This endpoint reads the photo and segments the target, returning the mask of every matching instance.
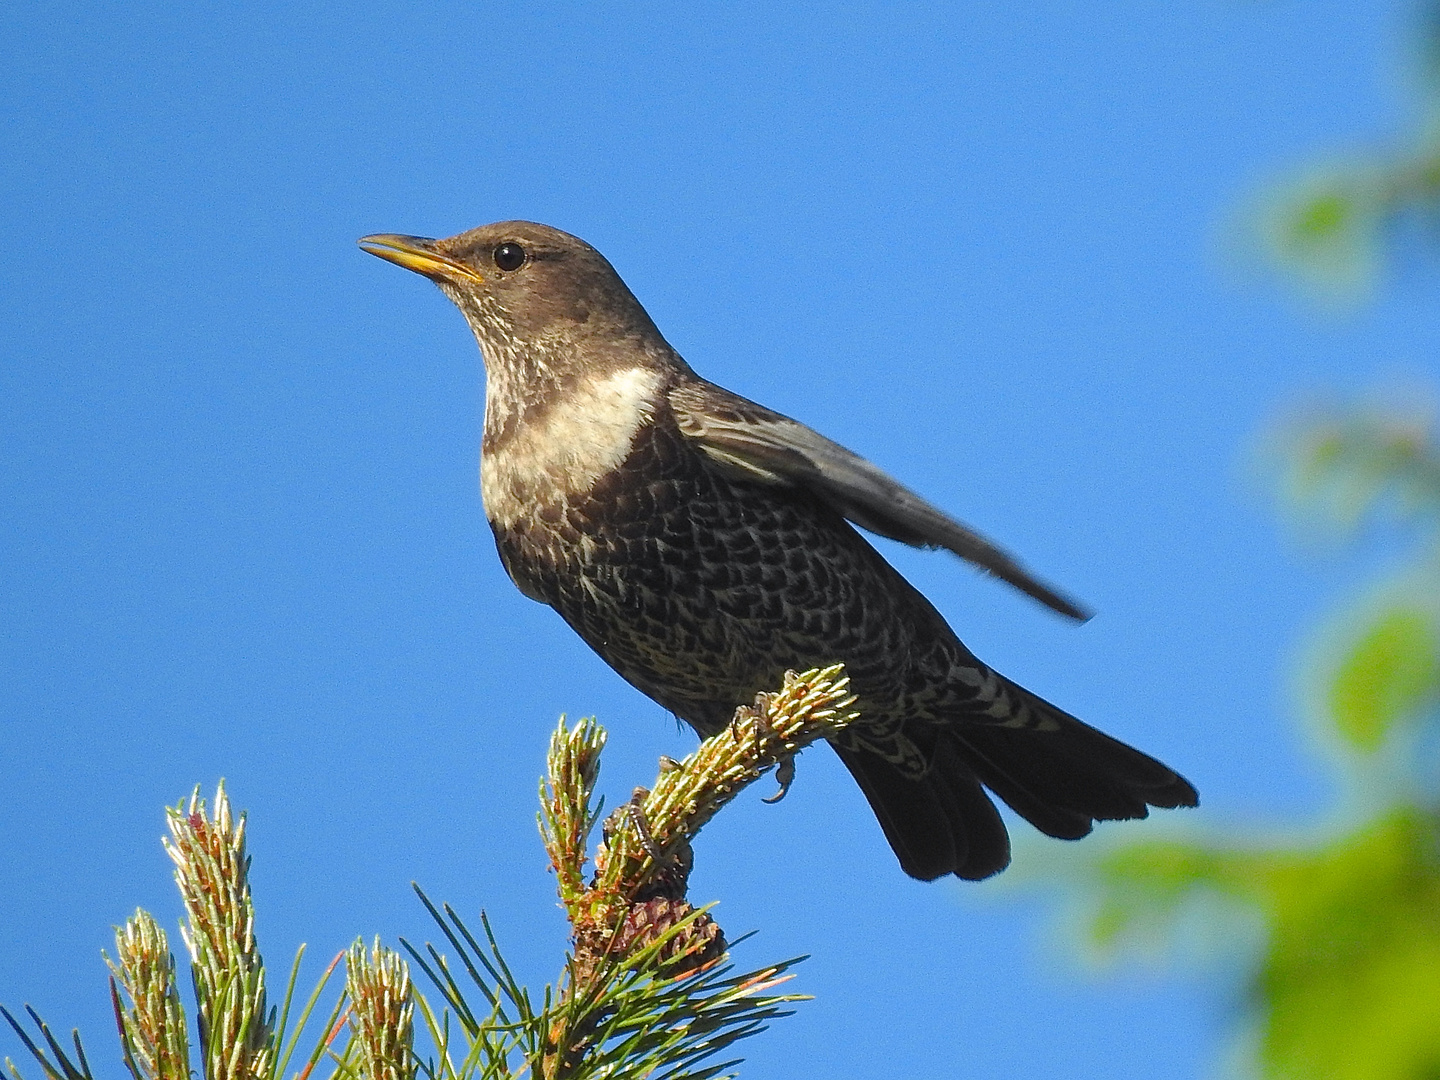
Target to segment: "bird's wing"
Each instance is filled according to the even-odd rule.
[[[873,464],[802,424],[711,383],[696,379],[670,389],[670,404],[680,430],[718,467],[732,476],[772,486],[807,488],[861,528],[915,547],[944,548],[991,573],[1058,612],[1083,622],[1089,613],[1030,574],[1010,555],[891,478]]]

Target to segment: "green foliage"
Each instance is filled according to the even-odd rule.
[[[1440,456],[1422,420],[1368,408],[1313,413],[1289,425],[1285,435],[1289,503],[1312,522],[1339,528],[1344,535],[1353,535],[1362,523],[1388,510],[1393,518],[1420,526],[1427,533],[1419,556],[1403,575],[1346,614],[1331,635],[1337,642],[1319,679],[1323,685],[1319,698],[1328,722],[1349,747],[1372,754],[1386,744],[1396,724],[1422,715],[1440,693],[1440,549]]]
[[[1431,96],[1435,117],[1407,146],[1336,164],[1284,188],[1262,216],[1262,232],[1275,258],[1301,281],[1325,294],[1363,296],[1377,281],[1383,269],[1386,235],[1410,220],[1432,228],[1440,211],[1440,98]]]
[[[112,973],[112,999],[119,1022],[123,1059],[135,1080],[189,1080],[189,1047],[185,1013],[175,976],[175,964],[166,935],[149,913],[139,909],[117,936],[118,961],[106,961]],[[131,1003],[128,1013],[120,1001],[117,982]]]
[[[248,878],[250,862],[245,843],[245,814],[234,816],[222,782],[210,813],[197,788],[188,801],[166,810],[170,834],[165,842],[188,918],[180,930],[189,954],[203,1080],[280,1080],[340,957],[331,963],[290,1028],[290,1013],[304,947],[296,954],[281,1008],[267,1007],[264,966],[255,939],[255,914]],[[140,910],[116,932],[116,958],[107,962],[111,970],[110,993],[121,1041],[122,1059],[134,1080],[187,1080],[192,1073],[188,1032],[167,937],[149,913]],[[38,1063],[47,1080],[93,1080],[77,1031],[72,1034],[76,1058],[72,1063],[39,1015],[26,1008],[45,1045],[34,1043],[11,1013],[0,1006],[1,1013]],[[306,1078],[327,1047],[329,1038],[319,1041],[300,1075]],[[325,1030],[335,1033],[343,999],[337,1003]],[[5,1062],[13,1080],[24,1080],[8,1057]]]
[[[1178,942],[1199,924],[1239,929],[1241,919],[1258,920],[1263,938],[1250,962],[1245,998],[1256,1029],[1256,1067],[1265,1076],[1295,1080],[1434,1080],[1440,1073],[1440,793],[1435,790],[1436,706],[1440,701],[1440,453],[1428,422],[1405,409],[1338,408],[1305,415],[1287,428],[1281,441],[1287,500],[1311,524],[1345,538],[1385,514],[1419,541],[1411,564],[1389,581],[1367,590],[1327,627],[1306,694],[1329,744],[1344,751],[1335,758],[1351,799],[1346,823],[1297,842],[1261,842],[1245,829],[1129,845],[1084,858],[1079,876],[1089,897],[1088,938],[1103,953]],[[1379,279],[1392,235],[1409,223],[1432,236],[1440,217],[1440,1],[1426,0],[1421,45],[1422,121],[1402,143],[1316,170],[1271,200],[1261,226],[1273,255],[1300,280],[1329,294],[1362,295]]]
[[[1249,998],[1260,1011],[1260,1058],[1267,1076],[1366,1080],[1435,1076],[1440,1072],[1440,876],[1434,815],[1401,806],[1379,819],[1316,847],[1247,848],[1223,842],[1152,842],[1129,846],[1098,861],[1090,870],[1100,903],[1090,923],[1091,940],[1110,950],[1177,924],[1185,907],[1207,893],[1263,912],[1267,940],[1250,976]]]
[[[1440,1072],[1440,869],[1436,857],[1434,816],[1411,807],[1397,807],[1387,816],[1314,851],[1269,859],[1257,875],[1270,916],[1271,938],[1255,989],[1270,1006],[1262,1054],[1273,1075],[1320,1076],[1357,1080],[1433,1076]]]
[[[1397,771],[1370,798],[1364,818],[1311,842],[1261,844],[1241,832],[1131,844],[1090,857],[1079,875],[1090,899],[1087,936],[1104,954],[1178,938],[1198,910],[1213,924],[1219,912],[1258,915],[1265,935],[1250,969],[1247,998],[1258,1026],[1257,1064],[1264,1075],[1291,1080],[1418,1080],[1440,1076],[1440,803]],[[1357,782],[1365,760],[1383,751],[1408,760],[1412,772],[1422,772],[1434,744],[1416,736],[1433,723],[1440,681],[1440,577],[1435,556],[1440,537],[1440,450],[1426,431],[1361,410],[1317,417],[1292,429],[1291,492],[1299,505],[1351,530],[1374,509],[1392,505],[1423,526],[1419,552],[1399,579],[1347,615],[1330,636],[1341,644],[1315,673],[1325,723],[1353,753],[1339,759]]]
[[[1381,746],[1396,722],[1413,715],[1434,695],[1440,670],[1440,646],[1431,612],[1401,605],[1385,609],[1360,633],[1338,667],[1328,689],[1328,708],[1336,728],[1355,748],[1372,752]]]
[[[798,675],[787,671],[782,688],[736,711],[734,722],[681,762],[665,760],[653,792],[643,788],[607,822],[591,882],[584,875],[589,835],[600,816],[594,793],[606,733],[593,719],[559,727],[553,738],[542,795],[541,831],[574,932],[560,981],[534,997],[512,974],[482,913],[483,944],[448,905],[442,911],[419,893],[451,951],[401,944],[437,990],[436,1006],[411,985],[409,963],[377,940],[368,952],[360,941],[333,961],[290,1028],[289,1020],[303,947],[296,957],[281,1007],[268,1005],[265,967],[257,945],[243,814],[233,816],[222,783],[211,814],[198,793],[167,812],[171,836],[165,841],[188,917],[181,931],[189,956],[202,1080],[282,1080],[334,970],[346,960],[346,985],[292,1080],[306,1080],[327,1059],[333,1080],[494,1080],[529,1075],[543,1080],[710,1079],[728,1075],[740,1059],[723,1057],[741,1040],[759,1032],[801,998],[771,992],[790,978],[795,959],[737,975],[719,926],[686,898],[694,835],[741,790],[777,765],[783,776],[795,752],[853,721],[846,673],[839,665]],[[188,1080],[192,1071],[185,1013],[166,936],[150,914],[140,910],[118,933],[110,987],[125,1063],[134,1080]],[[71,1055],[34,1011],[28,1010],[38,1041],[2,1006],[3,1015],[49,1080],[94,1080],[77,1031]],[[434,1052],[422,1058],[413,1048],[416,1011]],[[348,1026],[349,1037],[338,1051],[332,1047]],[[24,1078],[7,1058],[12,1080]]]
[[[1264,218],[1264,231],[1275,256],[1309,285],[1328,292],[1355,293],[1369,286],[1379,271],[1380,232],[1389,216],[1399,211],[1405,200],[1416,196],[1402,190],[1386,175],[1400,166],[1351,165],[1338,166],[1292,186],[1276,199]]]
[[[1415,71],[1422,94],[1422,117],[1413,134],[1396,146],[1352,155],[1283,188],[1261,216],[1262,232],[1275,259],[1304,283],[1328,294],[1364,295],[1377,280],[1384,265],[1387,235],[1408,220],[1430,231],[1440,217],[1440,58],[1440,5],[1431,0],[1425,6]]]
[[[416,1070],[413,1048],[413,1019],[415,1004],[408,966],[399,954],[381,945],[378,937],[369,953],[361,941],[356,941],[346,955],[346,995],[351,1003],[352,1045],[357,1052],[350,1058],[359,1062],[358,1075],[369,1080],[413,1080]]]
[[[1428,413],[1421,413],[1411,402],[1410,406],[1326,408],[1305,412],[1282,428],[1279,448],[1288,505],[1310,523],[1352,534],[1368,517],[1389,509],[1400,520],[1415,520],[1431,528],[1440,514],[1440,461],[1430,435]],[[1418,392],[1411,397],[1425,398]]]
[[[517,981],[501,955],[488,920],[482,915],[483,940],[476,937],[450,907],[438,911],[422,893],[421,898],[440,926],[452,953],[427,944],[422,951],[404,943],[413,960],[437,989],[443,1012],[417,994],[416,1003],[437,1053],[418,1065],[424,1080],[500,1080],[530,1071],[542,1077],[613,1078],[667,1077],[676,1080],[707,1080],[727,1074],[740,1059],[714,1060],[740,1040],[764,1030],[769,1021],[789,1014],[784,1005],[801,999],[767,992],[788,979],[795,960],[739,976],[730,965],[710,964],[673,978],[659,973],[655,960],[690,932],[695,918],[674,924],[638,952],[606,959],[581,994],[565,994],[547,986],[538,1001]],[[561,1032],[584,1032],[581,1038],[563,1046],[556,1041]],[[350,1080],[371,1080],[358,1071]]]

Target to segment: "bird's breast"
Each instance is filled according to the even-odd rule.
[[[585,379],[557,394],[554,401],[492,443],[489,439],[481,457],[481,489],[488,519],[499,530],[509,530],[530,519],[543,508],[572,501],[590,491],[600,479],[623,464],[630,453],[640,429],[653,418],[663,382],[660,372],[638,366]],[[487,399],[487,420],[493,404]]]

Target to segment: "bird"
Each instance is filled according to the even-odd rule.
[[[505,220],[441,239],[380,233],[359,239],[362,250],[429,278],[459,308],[478,342],[486,374],[480,492],[502,566],[521,593],[552,608],[620,677],[706,738],[726,728],[737,705],[780,683],[784,672],[844,663],[860,717],[827,741],[861,788],[905,874],[920,880],[985,878],[1007,867],[1012,855],[1007,827],[987,789],[1045,835],[1074,840],[1091,833],[1095,821],[1145,818],[1149,809],[1197,806],[1196,788],[1166,765],[1080,721],[976,659],[933,605],[862,536],[861,530],[919,548],[946,549],[1070,619],[1084,621],[1087,612],[995,545],[861,457],[803,424],[700,377],[669,343],[605,256],[578,237],[535,222]]]

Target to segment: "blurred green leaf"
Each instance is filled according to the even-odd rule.
[[[1112,850],[1093,864],[1094,881],[1098,886],[1093,913],[1088,921],[1090,940],[1104,952],[1115,953],[1124,948],[1149,945],[1162,946],[1167,938],[1173,937],[1188,908],[1206,893],[1254,901],[1262,896],[1257,884],[1253,855],[1179,841],[1153,841],[1130,844]]]
[[[1141,951],[1193,956],[1193,945],[1230,956],[1238,943],[1249,958],[1244,1002],[1255,1024],[1254,1062],[1259,1076],[1288,1080],[1440,1080],[1440,808],[1404,781],[1405,770],[1379,770],[1349,755],[1338,763],[1365,781],[1367,818],[1312,842],[1264,843],[1242,829],[1200,840],[1155,840],[1084,853],[1079,874],[1091,900],[1087,923],[1091,943],[1107,954]],[[1339,656],[1312,673],[1314,694],[1346,743],[1368,753],[1388,746],[1417,760],[1437,753],[1434,741],[1394,739],[1398,729],[1440,698],[1440,441],[1412,397],[1400,407],[1348,406],[1312,410],[1290,424],[1278,442],[1291,503],[1311,525],[1340,525],[1349,532],[1368,518],[1404,522],[1417,549],[1410,567],[1393,578],[1375,602],[1347,609]],[[1339,208],[1315,204],[1314,230],[1340,228]]]
[[[1434,520],[1440,508],[1440,451],[1435,444],[1429,410],[1416,402],[1429,402],[1429,393],[1411,388],[1404,403],[1384,408],[1373,406],[1314,406],[1280,427],[1275,442],[1282,459],[1286,493],[1296,508],[1347,529],[1354,529],[1371,514],[1383,508],[1401,517]]]
[[[1326,295],[1359,298],[1367,294],[1377,278],[1379,244],[1385,209],[1385,189],[1389,186],[1367,169],[1346,165],[1295,183],[1272,199],[1260,217],[1262,233],[1274,260]]]
[[[1354,746],[1367,752],[1378,749],[1395,723],[1416,713],[1435,693],[1440,675],[1440,641],[1431,615],[1414,607],[1398,607],[1383,611],[1359,637],[1340,664],[1328,691],[1328,709],[1338,731]]]
[[[1269,1004],[1260,1053],[1271,1075],[1359,1080],[1440,1076],[1440,868],[1436,862],[1434,820],[1425,812],[1404,808],[1305,857],[1278,855],[1268,876],[1271,941],[1254,987]]]
[[[1268,931],[1264,954],[1252,977],[1251,992],[1262,1002],[1259,1052],[1266,1076],[1335,1080],[1389,1080],[1440,1076],[1440,863],[1436,859],[1435,821],[1426,811],[1403,808],[1315,848],[1251,848],[1177,841],[1126,845],[1091,866],[1089,879],[1095,904],[1089,926],[1093,941],[1109,951],[1146,944],[1167,933],[1172,938],[1187,914],[1208,897],[1220,896],[1249,904],[1261,912]]]
[[[1331,241],[1351,227],[1355,216],[1355,207],[1352,199],[1342,192],[1332,191],[1315,197],[1295,208],[1288,222],[1287,236],[1296,244],[1311,244]]]
[[[1360,155],[1293,183],[1270,200],[1268,211],[1260,215],[1260,230],[1278,263],[1305,281],[1331,292],[1338,287],[1360,298],[1376,283],[1396,236],[1406,227],[1432,227],[1440,205],[1440,126],[1433,112],[1427,125],[1400,149]]]

